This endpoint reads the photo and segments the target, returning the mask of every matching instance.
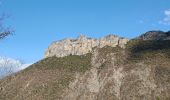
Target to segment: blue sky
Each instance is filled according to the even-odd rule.
[[[0,13],[4,12],[11,16],[3,22],[8,26],[11,26],[15,31],[14,35],[0,41],[0,56],[5,56],[23,60],[24,62],[31,63],[39,60],[43,58],[44,52],[51,42],[62,39],[68,37],[76,38],[80,34],[84,34],[90,37],[98,38],[106,35],[111,33],[119,35],[123,37],[132,38],[137,36],[147,31],[152,30],[161,30],[166,31],[170,30],[170,0],[2,0],[0,8]]]

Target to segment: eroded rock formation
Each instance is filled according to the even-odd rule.
[[[96,47],[100,47],[101,48],[107,45],[108,46],[114,47],[118,46],[124,48],[126,43],[128,42],[128,39],[116,36],[117,35],[109,35],[105,37],[99,39],[89,38],[85,37],[87,36],[81,35],[80,36],[80,37],[76,39],[66,39],[52,43],[48,48],[45,53],[45,58],[53,56],[60,57],[62,57],[70,55],[81,55],[86,54],[92,51],[92,48]]]

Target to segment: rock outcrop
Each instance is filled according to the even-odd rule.
[[[70,55],[81,55],[86,54],[92,51],[92,48],[96,47],[100,47],[101,48],[105,46],[109,46],[114,47],[118,46],[124,48],[126,43],[128,42],[128,39],[116,36],[117,35],[109,35],[105,37],[99,39],[89,38],[85,37],[87,36],[81,35],[80,36],[80,37],[76,39],[66,39],[55,42],[51,44],[48,48],[45,53],[45,58],[54,56],[58,57],[62,57]]]
[[[160,31],[149,31],[145,33],[138,37],[137,39],[146,40],[170,40],[170,31],[166,32]]]

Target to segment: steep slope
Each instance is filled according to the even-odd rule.
[[[97,47],[93,48],[92,52],[84,55],[71,55],[63,57],[52,57],[46,58],[36,63],[30,67],[16,74],[12,75],[0,80],[0,100],[51,100],[169,100],[170,98],[170,40],[144,40],[135,39],[128,42],[125,49],[119,47],[115,47],[105,46],[103,48]]]
[[[70,85],[63,97],[64,100],[70,100],[68,99],[75,100],[154,100],[158,99],[163,100],[169,100],[170,98],[170,58],[169,60],[170,41],[160,41],[156,43],[155,42],[153,41],[142,41],[138,42],[134,41],[129,41],[126,51],[119,48],[112,48],[108,47],[96,50],[93,55],[92,60],[92,68],[87,72],[83,75],[76,74],[78,75],[75,81],[70,83]],[[145,48],[143,44],[147,45],[147,50],[137,51],[141,48]],[[167,48],[160,48],[156,46],[160,45],[166,45]],[[156,44],[153,45],[152,42]]]

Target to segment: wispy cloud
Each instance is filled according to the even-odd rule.
[[[21,61],[10,58],[2,57],[0,57],[0,80],[1,78],[13,73],[17,72],[26,68],[32,64],[23,64]]]
[[[165,18],[164,16],[163,20],[159,21],[159,24],[170,25],[170,9],[166,10],[164,12]]]

